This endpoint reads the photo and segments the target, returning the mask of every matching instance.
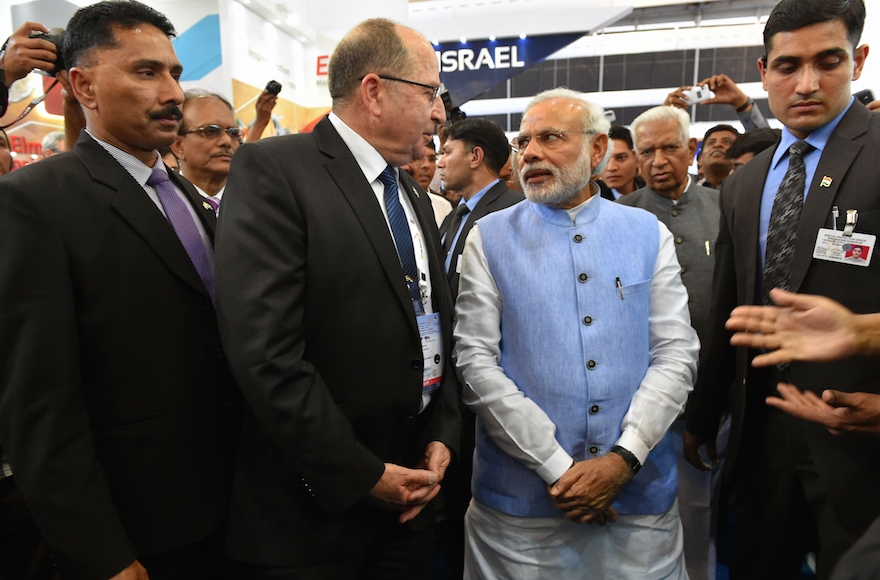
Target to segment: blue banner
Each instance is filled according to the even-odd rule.
[[[464,43],[445,43],[434,45],[440,67],[440,77],[449,92],[453,107],[459,106],[537,63],[583,36],[584,33],[567,34],[532,37],[476,41]]]

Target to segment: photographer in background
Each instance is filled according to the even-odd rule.
[[[5,113],[8,102],[8,89],[13,83],[29,74],[32,70],[37,69],[49,70],[53,69],[56,58],[56,49],[54,43],[41,38],[29,38],[33,32],[50,33],[49,29],[39,23],[25,22],[6,41],[0,50],[0,117]]]

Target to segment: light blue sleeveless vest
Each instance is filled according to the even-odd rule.
[[[489,268],[503,299],[501,366],[527,397],[535,401],[557,426],[556,439],[577,461],[607,454],[621,435],[621,422],[649,365],[649,291],[659,248],[659,224],[654,214],[597,198],[579,212],[575,225],[566,211],[526,201],[478,220]],[[482,503],[507,514],[524,517],[554,517],[562,514],[547,493],[547,485],[537,474],[503,452],[490,438],[478,419],[473,484],[473,496]],[[658,514],[670,509],[676,495],[677,473],[672,443],[668,433],[650,454],[646,463],[613,504],[620,514]],[[616,282],[619,277],[623,298]]]

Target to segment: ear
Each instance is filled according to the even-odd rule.
[[[71,88],[80,104],[84,107],[91,110],[95,110],[97,106],[94,80],[88,70],[77,67],[74,67],[68,70],[68,77]]]
[[[182,141],[185,136],[178,135],[173,143],[171,143],[170,147],[172,151],[179,161],[185,161],[185,154],[184,149],[182,146]]]
[[[370,73],[362,79],[359,89],[359,95],[364,106],[373,116],[377,117],[381,116],[382,108],[385,99],[386,93],[377,74]]]
[[[599,134],[594,137],[590,143],[591,151],[591,167],[596,168],[604,159],[608,145],[608,134]]]
[[[468,166],[473,170],[480,166],[484,162],[485,158],[485,154],[483,149],[479,146],[475,146],[472,152],[473,157]]]
[[[767,84],[766,76],[767,70],[766,72],[765,58],[767,57],[762,56],[757,60],[757,64],[761,77],[763,90],[768,91]]]
[[[857,80],[860,78],[865,61],[869,52],[869,45],[862,45],[855,49],[853,57],[854,65],[852,80]]]
[[[698,146],[698,142],[696,138],[691,138],[688,140],[689,160],[693,160],[695,154]]]

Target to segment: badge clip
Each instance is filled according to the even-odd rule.
[[[843,235],[847,237],[852,237],[856,224],[858,220],[858,211],[854,209],[846,210],[846,222],[844,230]]]

